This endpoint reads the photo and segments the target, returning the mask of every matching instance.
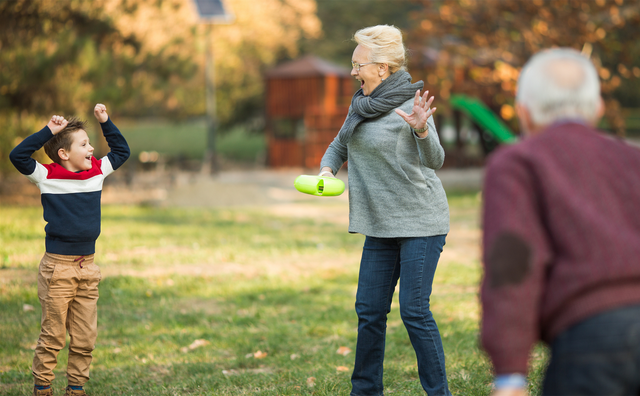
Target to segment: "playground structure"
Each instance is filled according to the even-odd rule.
[[[518,141],[517,135],[505,124],[503,120],[490,109],[487,105],[477,98],[461,94],[453,94],[450,99],[451,110],[455,135],[453,146],[445,145],[445,167],[458,167],[479,166],[483,165],[485,157],[500,144],[511,144]],[[482,150],[482,155],[473,157],[467,154],[465,139],[461,136],[463,120],[463,115],[478,133],[478,141]],[[436,113],[437,125],[443,125],[442,115]]]
[[[313,56],[307,56],[278,66],[266,72],[266,131],[268,148],[267,161],[268,166],[274,168],[290,167],[317,168],[324,152],[339,130],[348,112],[348,107],[355,88],[355,83],[348,68],[337,65]]]
[[[487,133],[499,144],[511,144],[517,142],[517,137],[502,120],[483,103],[479,99],[460,94],[451,96],[450,103],[454,110],[462,111],[466,116],[470,118],[479,129]]]
[[[349,103],[356,87],[348,69],[313,56],[308,56],[276,66],[265,74],[266,86],[266,105],[267,165],[272,168],[301,168],[314,169],[318,168],[323,154],[340,129],[347,115]],[[500,144],[510,144],[517,141],[517,137],[501,119],[479,99],[465,95],[452,95],[449,102],[455,135],[453,142],[442,142],[446,152],[444,167],[458,167],[481,166],[487,154]],[[481,147],[481,152],[475,155],[469,155],[469,141],[462,136],[464,118],[479,134],[477,141]],[[435,115],[439,133],[445,124],[441,111]],[[443,138],[440,132],[441,142]]]

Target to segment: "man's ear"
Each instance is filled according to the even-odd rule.
[[[531,119],[531,116],[529,111],[526,107],[519,103],[515,103],[515,107],[521,129],[521,133],[524,135],[530,135],[535,129]]]
[[[599,96],[598,106],[596,112],[597,117],[596,122],[596,123],[601,119],[605,112],[605,106],[604,101],[601,96],[600,98]]]
[[[58,155],[61,160],[69,160],[69,156],[65,149],[64,148],[60,148],[58,151]]]

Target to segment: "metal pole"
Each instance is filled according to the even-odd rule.
[[[216,138],[216,107],[215,86],[214,63],[214,58],[212,36],[213,24],[209,24],[207,31],[206,56],[206,70],[205,74],[206,82],[206,99],[207,121],[207,144],[203,169],[204,173],[216,174],[219,171],[215,144]]]

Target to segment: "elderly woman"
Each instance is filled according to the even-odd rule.
[[[438,328],[429,308],[431,289],[436,268],[449,228],[449,215],[447,197],[435,171],[443,165],[444,151],[439,141],[432,115],[436,108],[430,108],[434,97],[428,98],[428,91],[421,96],[422,81],[411,85],[411,76],[405,70],[405,49],[400,31],[392,26],[380,25],[359,30],[354,36],[357,46],[353,52],[351,73],[361,84],[361,89],[354,94],[348,115],[340,131],[323,156],[320,176],[334,176],[345,162],[349,161],[349,195],[350,217],[349,232],[366,235],[360,266],[356,303],[356,310],[359,320],[355,364],[352,376],[352,395],[382,395],[386,323],[396,285],[400,278],[399,300],[401,316],[416,354],[420,381],[428,396],[450,395],[446,377],[444,352]]]

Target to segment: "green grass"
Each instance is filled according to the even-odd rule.
[[[176,158],[199,160],[203,159],[207,144],[207,138],[206,121],[200,120],[177,123],[169,121],[164,122],[156,121],[146,121],[134,122],[125,120],[117,124],[130,145],[133,158],[137,158],[142,151],[156,151],[162,156],[169,159]],[[264,135],[249,132],[240,126],[229,130],[217,130],[216,151],[225,158],[237,161],[252,162],[265,150],[266,142]]]
[[[347,234],[345,226],[302,218],[278,217],[257,209],[164,209],[124,206],[105,206],[97,259],[105,275],[100,285],[99,334],[87,389],[91,395],[344,395],[350,392],[349,372],[337,371],[338,366],[353,367],[354,353],[343,356],[335,352],[341,345],[355,350],[357,320],[354,310],[358,265],[363,236]],[[489,395],[492,375],[487,358],[478,348],[478,307],[477,286],[482,274],[477,256],[471,253],[478,243],[478,197],[474,195],[451,196],[452,229],[445,250],[465,253],[440,261],[431,304],[442,335],[451,391],[457,395]],[[41,208],[1,207],[0,226],[0,335],[0,395],[28,395],[32,385],[30,367],[39,330],[40,309],[35,279],[43,247]],[[396,294],[388,324],[385,370],[386,395],[421,395],[414,352],[400,318]],[[533,357],[532,394],[536,395],[547,351],[538,347]],[[58,395],[63,393],[67,348],[60,353],[54,386]],[[205,346],[189,349],[194,340],[207,340]],[[253,356],[258,350],[268,354],[260,360]],[[35,307],[35,311],[23,311],[24,303]],[[314,387],[306,385],[310,376],[316,378]]]

